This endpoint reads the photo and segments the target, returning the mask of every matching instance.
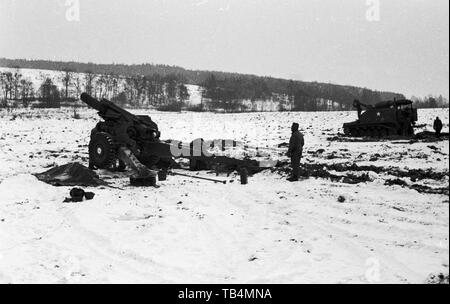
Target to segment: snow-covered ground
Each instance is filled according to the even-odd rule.
[[[309,178],[296,183],[287,183],[283,175],[269,170],[251,177],[248,185],[242,186],[235,175],[218,177],[229,181],[226,186],[172,175],[157,188],[136,188],[127,186],[127,175],[100,172],[101,177],[123,189],[101,188],[87,188],[97,194],[93,200],[74,204],[61,203],[69,194],[70,187],[54,187],[40,182],[31,174],[45,171],[50,167],[76,161],[87,165],[89,133],[98,119],[94,110],[84,109],[79,112],[81,119],[73,119],[71,109],[0,112],[0,283],[43,282],[82,283],[136,282],[157,283],[382,283],[422,283],[430,273],[449,273],[449,201],[447,195],[421,193],[407,187],[385,185],[386,180],[394,177],[386,173],[369,172],[370,183],[349,184],[320,178]],[[414,168],[448,173],[440,180],[420,180],[421,184],[434,188],[448,187],[449,141],[410,143],[406,140],[367,142],[345,142],[328,140],[339,132],[343,122],[355,120],[354,112],[217,114],[209,113],[155,113],[149,113],[162,130],[162,138],[189,141],[196,138],[241,140],[249,145],[274,147],[289,140],[291,122],[298,121],[305,135],[305,164],[351,163],[387,168],[392,167],[407,171]],[[430,130],[433,119],[440,116],[448,133],[449,110],[420,110],[418,123]],[[281,161],[287,160],[282,149],[274,149],[272,157]],[[345,197],[345,202],[338,202],[339,196]],[[206,171],[199,176],[211,176]]]

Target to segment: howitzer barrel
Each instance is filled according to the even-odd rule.
[[[80,97],[82,101],[90,106],[100,112],[101,115],[111,111],[117,114],[122,116],[123,118],[136,123],[146,123],[146,122],[122,108],[121,108],[112,102],[106,99],[98,100],[86,93],[82,93]]]
[[[101,112],[105,110],[103,104],[99,101],[88,94],[86,93],[82,93],[80,98],[81,98],[82,101],[91,107]]]

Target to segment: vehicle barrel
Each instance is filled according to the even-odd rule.
[[[86,93],[82,93],[80,98],[81,98],[82,101],[91,107],[97,110],[98,111],[103,112],[106,110],[104,105],[99,101],[88,94]]]

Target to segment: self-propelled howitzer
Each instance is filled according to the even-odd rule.
[[[359,137],[363,136],[370,137],[405,136],[414,136],[414,125],[417,120],[417,109],[413,107],[413,102],[409,100],[397,100],[380,102],[374,105],[367,105],[355,100],[353,104],[354,108],[357,110],[358,120],[343,125],[344,133],[349,136]]]

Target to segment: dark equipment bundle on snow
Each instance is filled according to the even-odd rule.
[[[381,102],[374,105],[366,105],[355,99],[353,106],[357,109],[358,115],[358,120],[350,123],[345,123],[343,126],[345,135],[358,137],[362,136],[373,137],[383,137],[396,135],[401,136],[408,136],[410,137],[414,135],[414,125],[417,120],[417,109],[413,107],[411,100],[398,100]],[[366,109],[363,111],[363,107]]]
[[[90,192],[85,192],[83,189],[79,188],[74,188],[70,190],[70,197],[65,199],[63,202],[66,203],[72,203],[81,202],[85,199],[87,200],[91,200],[94,198],[95,194],[96,193]]]
[[[57,186],[88,186],[92,187],[101,186],[109,186],[105,181],[101,180],[97,174],[88,168],[78,163],[70,163],[62,166],[57,166],[46,171],[35,175],[39,180],[52,185]]]

